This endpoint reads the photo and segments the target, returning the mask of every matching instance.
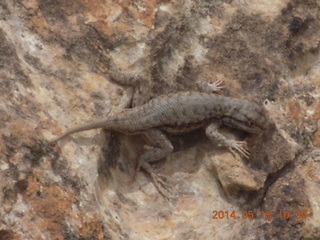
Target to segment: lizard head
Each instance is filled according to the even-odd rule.
[[[233,108],[230,115],[223,117],[222,120],[223,124],[233,128],[245,131],[251,133],[261,133],[267,129],[269,125],[269,119],[267,116],[266,111],[262,104],[260,105],[250,101],[246,100],[242,101],[239,101],[238,106]]]

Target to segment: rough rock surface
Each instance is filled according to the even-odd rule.
[[[226,0],[206,1],[178,0],[166,1],[144,0],[135,1],[91,0],[66,1],[62,0],[1,0],[0,5],[0,190],[0,239],[240,239],[320,239],[320,150],[320,2],[316,0]],[[167,201],[157,192],[150,179],[144,172],[135,173],[136,160],[143,150],[143,140],[138,136],[128,136],[97,130],[80,133],[61,141],[55,146],[47,142],[70,126],[103,116],[127,105],[133,89],[114,84],[106,73],[109,67],[109,59],[113,60],[120,70],[145,77],[151,85],[150,97],[175,91],[195,89],[196,81],[213,81],[223,78],[225,86],[222,94],[250,99],[265,105],[276,127],[260,136],[253,136],[224,128],[225,134],[248,141],[251,154],[250,160],[231,155],[227,150],[211,144],[200,131],[172,138],[176,151],[165,160],[155,164],[157,171],[167,176],[175,197]]]

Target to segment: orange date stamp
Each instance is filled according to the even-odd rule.
[[[239,212],[233,211],[222,211],[214,210],[216,211],[212,211],[212,219],[271,219],[275,217],[286,219],[292,218],[299,219],[305,219],[309,216],[307,211],[297,211],[293,212],[287,211],[276,211],[278,212],[272,211],[260,211],[256,212],[252,211],[243,211]]]

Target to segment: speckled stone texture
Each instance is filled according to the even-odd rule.
[[[103,0],[24,0],[20,1],[0,0],[0,221],[0,240],[15,239],[178,239],[272,240],[277,239],[320,239],[320,52],[320,2],[316,0],[235,0],[195,1],[189,0],[157,1],[153,0],[125,1]],[[249,99],[265,106],[275,127],[262,135],[256,136],[228,129],[221,129],[228,137],[247,141],[251,152],[249,160],[234,156],[225,149],[209,142],[202,131],[170,137],[176,151],[165,160],[154,164],[156,171],[166,176],[174,197],[168,201],[159,194],[145,172],[135,172],[137,160],[146,147],[141,136],[126,136],[101,130],[94,130],[76,134],[50,146],[47,142],[74,125],[98,118],[129,105],[133,89],[116,84],[109,78],[110,58],[120,70],[147,79],[149,97],[184,90],[194,90],[197,81],[212,82],[223,78],[225,88],[221,91],[223,95]]]

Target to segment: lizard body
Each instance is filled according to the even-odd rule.
[[[176,132],[181,133],[188,132],[190,127],[193,130],[197,128],[197,124],[202,127],[201,122],[209,122],[216,121],[228,126],[251,133],[256,133],[261,132],[266,128],[267,120],[261,107],[254,103],[244,99],[232,98],[214,94],[198,92],[177,92],[179,93],[161,96],[153,99],[141,106],[129,109],[125,109],[120,112],[102,119],[93,121],[71,129],[55,140],[56,141],[69,135],[77,132],[100,128],[108,130],[120,132],[126,134],[137,134],[155,128],[172,133]],[[175,131],[175,127],[178,129],[188,125],[185,129]]]
[[[150,173],[157,189],[165,195],[160,186],[166,185],[159,175],[155,173],[150,163],[161,159],[165,157],[173,151],[173,146],[166,136],[165,132],[176,134],[187,132],[202,127],[206,127],[206,134],[209,139],[217,142],[229,148],[233,154],[235,150],[242,155],[248,158],[249,154],[244,141],[229,140],[218,131],[218,127],[222,125],[252,133],[260,133],[267,129],[268,125],[268,119],[263,107],[253,102],[243,99],[228,97],[211,93],[197,92],[179,92],[177,93],[160,96],[153,99],[143,105],[129,109],[125,109],[120,112],[108,116],[103,119],[93,121],[71,129],[53,141],[56,141],[73,133],[94,129],[101,128],[126,134],[142,134],[152,147],[144,152],[139,159],[138,168],[142,168]]]

